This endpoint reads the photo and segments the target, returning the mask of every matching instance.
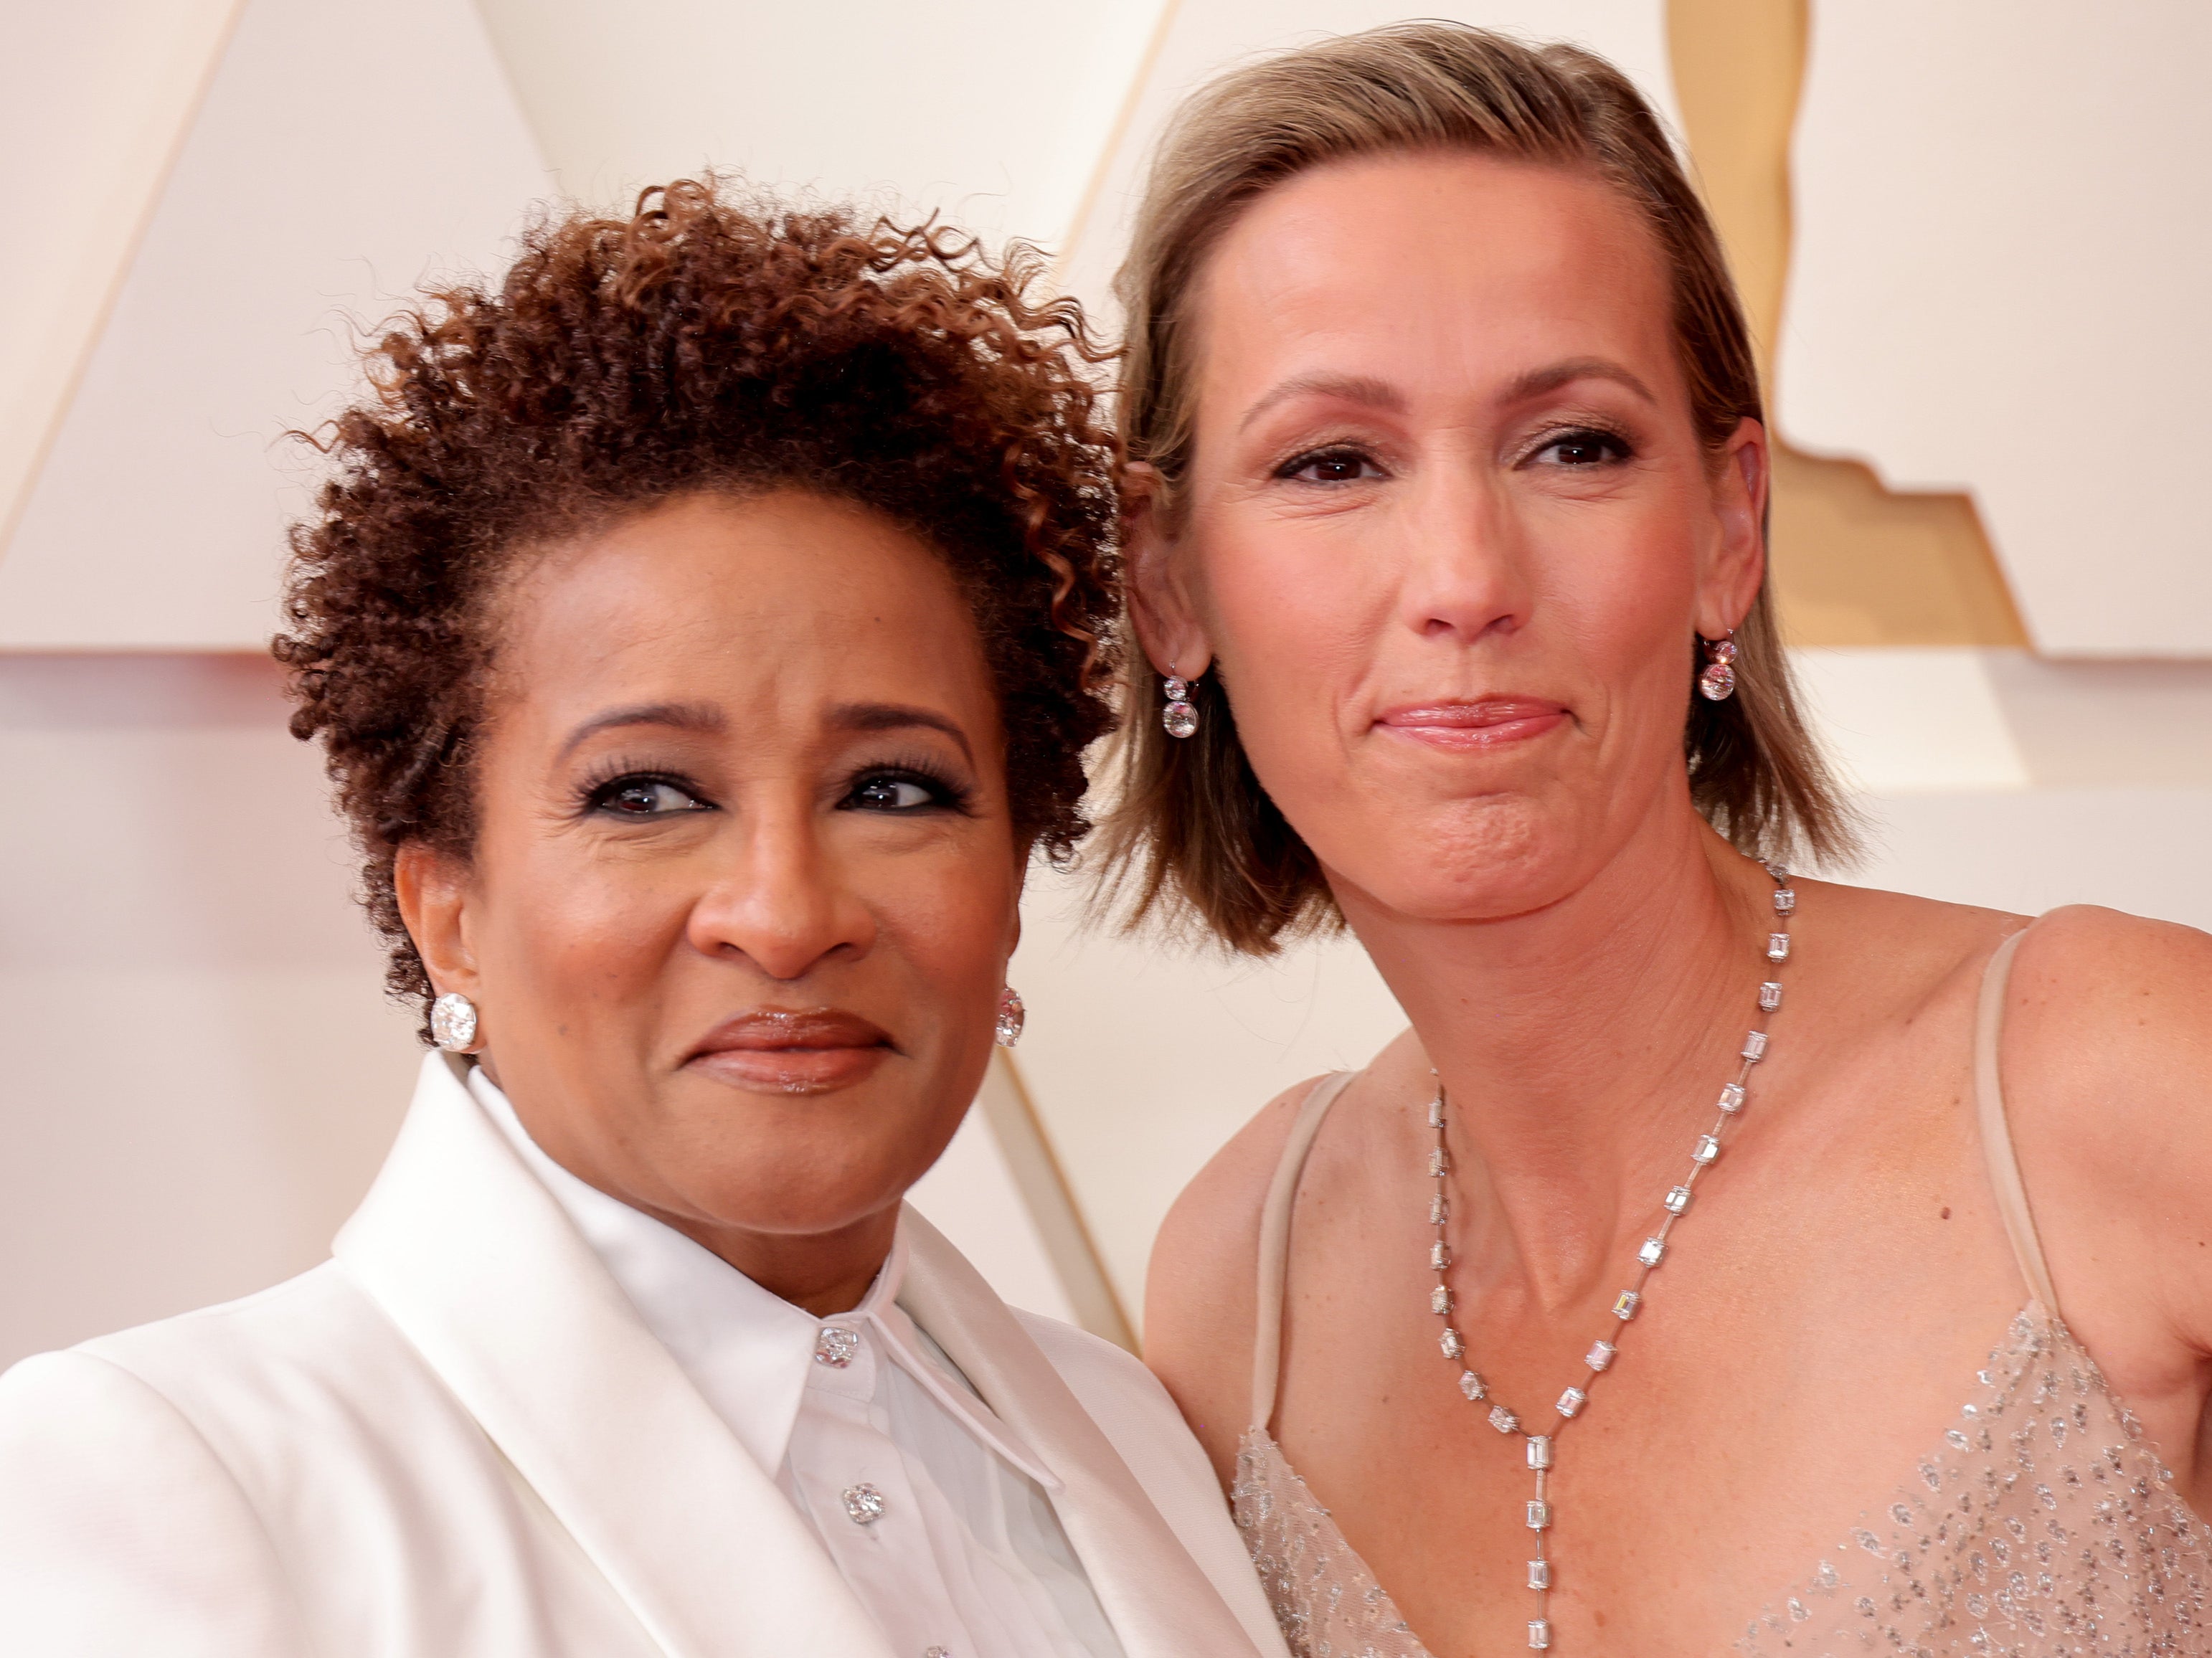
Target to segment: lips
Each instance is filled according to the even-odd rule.
[[[889,1035],[873,1023],[848,1011],[825,1008],[811,1010],[757,1009],[724,1022],[706,1036],[686,1060],[684,1066],[749,1091],[808,1095],[832,1091],[863,1079],[896,1049]]]
[[[1497,749],[1544,735],[1564,723],[1569,714],[1565,706],[1546,699],[1506,695],[1469,701],[1407,705],[1389,709],[1376,719],[1375,727],[1435,748],[1460,752]]]

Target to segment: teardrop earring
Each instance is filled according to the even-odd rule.
[[[1698,679],[1698,689],[1707,700],[1717,701],[1725,700],[1733,694],[1736,681],[1734,665],[1738,656],[1731,629],[1719,640],[1700,640],[1706,656],[1705,665]]]
[[[477,1009],[470,999],[453,992],[439,996],[431,1007],[429,1022],[433,1039],[438,1048],[449,1052],[465,1054],[475,1051],[479,1023]]]
[[[1017,1044],[1025,1023],[1025,1008],[1020,995],[1009,986],[1002,988],[999,1000],[994,1038],[999,1046],[1012,1048]]]
[[[1186,740],[1195,733],[1200,723],[1198,712],[1188,699],[1192,683],[1177,676],[1172,661],[1163,687],[1166,701],[1162,712],[1162,726],[1170,737]]]

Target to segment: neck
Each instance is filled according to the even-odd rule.
[[[1488,920],[1434,920],[1408,917],[1339,888],[1344,914],[1405,1010],[1451,1104],[1449,1132],[1462,1213],[1481,1218],[1468,1242],[1524,1273],[1538,1302],[1557,1305],[1583,1297],[1600,1276],[1617,1270],[1626,1230],[1640,1231],[1735,1066],[1731,1055],[1754,1017],[1771,884],[1763,870],[1725,845],[1681,801],[1573,891],[1534,910]]]
[[[849,1311],[864,1299],[890,1254],[896,1236],[898,1206],[893,1206],[830,1233],[799,1235],[758,1232],[699,1224],[675,1215],[657,1217],[714,1253],[760,1286],[817,1318]]]
[[[694,1212],[674,1210],[664,1199],[655,1200],[615,1175],[569,1133],[562,1119],[532,1109],[508,1091],[490,1054],[478,1058],[485,1076],[502,1093],[533,1148],[580,1181],[687,1236],[767,1291],[817,1318],[849,1311],[863,1301],[894,1246],[903,1192],[894,1193],[884,1207],[823,1231],[762,1230],[726,1224]]]

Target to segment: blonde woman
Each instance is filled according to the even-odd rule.
[[[1413,1022],[1364,1071],[1296,1089],[1262,1110],[1183,1195],[1157,1245],[1147,1352],[1210,1449],[1299,1654],[1587,1653],[2203,1653],[2212,1290],[2212,940],[2188,930],[2082,908],[2036,920],[1808,879],[1784,865],[1850,850],[1850,821],[1797,714],[1765,580],[1768,438],[1742,318],[1709,222],[1652,113],[1623,76],[1589,54],[1431,23],[1338,39],[1242,70],[1196,94],[1159,155],[1123,283],[1133,330],[1123,420],[1142,480],[1133,516],[1133,605],[1158,716],[1133,747],[1118,834],[1125,890],[1255,954],[1313,926],[1350,926]]]

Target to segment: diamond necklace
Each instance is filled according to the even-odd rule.
[[[1553,1566],[1546,1540],[1553,1515],[1547,1490],[1557,1435],[1583,1410],[1596,1376],[1608,1368],[1617,1353],[1616,1343],[1601,1339],[1593,1343],[1583,1361],[1591,1375],[1583,1384],[1566,1388],[1553,1408],[1560,1420],[1547,1434],[1532,1433],[1504,1403],[1492,1400],[1486,1420],[1500,1435],[1522,1438],[1535,1490],[1526,1507],[1526,1524],[1534,1535],[1526,1586],[1536,1595],[1536,1616],[1528,1622],[1529,1648],[1548,1649],[1553,1637],[1547,1610]],[[1771,979],[1759,986],[1758,1002],[1763,1020],[1748,1032],[1741,1047],[1736,1074],[1719,1092],[1717,1121],[1697,1142],[1688,1173],[1663,1199],[1664,1217],[1637,1252],[1639,1266],[1632,1285],[1616,1298],[1612,1315],[1624,1325],[1637,1316],[1649,1276],[1666,1255],[1672,1230],[1690,1205],[1697,1181],[1719,1155],[1723,1133],[1745,1104],[1750,1070],[1765,1055],[1769,1039],[1763,1018],[1779,1008],[1783,987]],[[1436,1234],[1429,1258],[1438,1280],[1431,1295],[1431,1310],[1444,1321],[1439,1345],[1446,1360],[1460,1364],[1468,1351],[1465,1339],[1451,1321],[1455,1300],[1446,1276],[1452,1260],[1445,1233],[1449,1208],[1447,1189],[1449,1160],[1445,1141],[1445,1097],[1440,1079],[1427,1118],[1437,1138],[1426,1163],[1435,1184],[1428,1214]],[[1772,899],[1777,930],[1768,935],[1764,957],[1771,963],[1781,964],[1790,954],[1790,920],[1796,902],[1785,870],[1775,863],[1764,865],[1775,884]],[[1487,1385],[1473,1368],[1462,1367],[1458,1388],[1471,1404],[1488,1399]]]

